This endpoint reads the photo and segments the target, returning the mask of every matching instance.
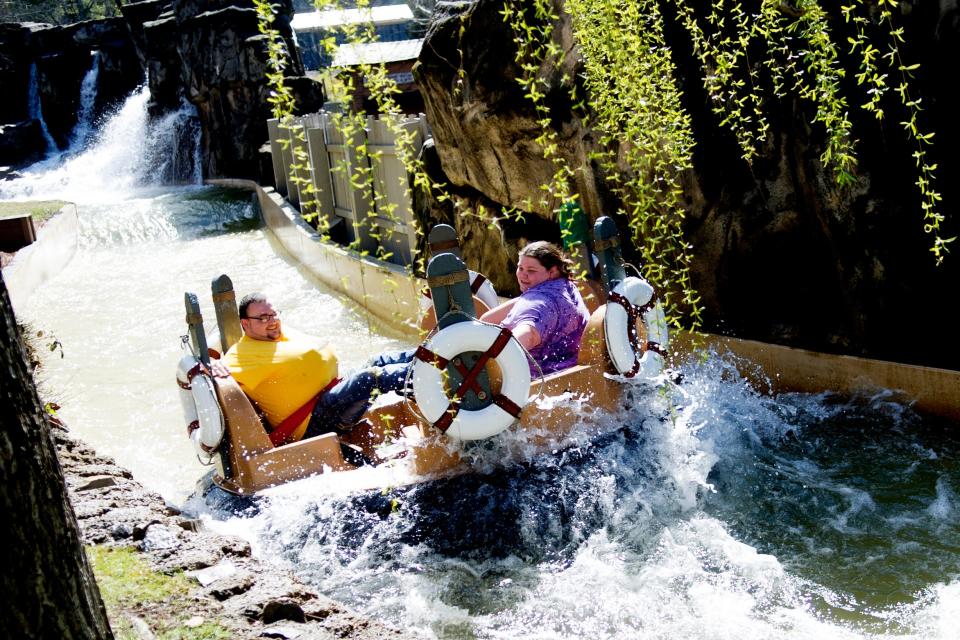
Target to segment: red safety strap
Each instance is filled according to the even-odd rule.
[[[269,439],[274,446],[279,446],[288,440],[297,426],[299,426],[307,416],[311,414],[317,402],[322,395],[330,390],[342,380],[339,378],[335,378],[323,388],[323,389],[310,399],[306,403],[291,414],[269,433]]]
[[[487,280],[485,276],[477,272],[477,276],[471,284],[471,290],[472,294],[477,294],[477,293],[483,284]]]

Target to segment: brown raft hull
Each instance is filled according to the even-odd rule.
[[[225,419],[226,431],[214,482],[227,491],[242,495],[250,495],[268,488],[320,474],[349,473],[356,468],[343,458],[340,440],[332,433],[276,447],[270,441],[259,417],[247,397],[232,378],[218,379],[217,393]],[[624,385],[611,375],[604,345],[603,326],[604,306],[594,312],[585,332],[578,365],[533,381],[530,392],[531,401],[523,409],[519,419],[510,429],[530,432],[528,440],[536,447],[553,448],[584,420],[573,403],[537,401],[568,395],[603,411],[617,411],[622,400]],[[403,477],[413,482],[468,471],[455,446],[417,414],[411,402],[400,399],[375,406],[343,441],[360,449],[367,457],[384,465],[404,468]],[[387,457],[382,451],[390,443],[392,451]]]

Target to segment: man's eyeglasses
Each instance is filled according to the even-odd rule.
[[[263,323],[269,323],[280,318],[281,312],[277,311],[273,314],[265,314],[258,316],[252,317],[248,316],[244,319],[252,320],[256,320]]]

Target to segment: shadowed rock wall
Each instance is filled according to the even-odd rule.
[[[694,168],[684,176],[686,235],[694,250],[693,278],[705,305],[707,330],[802,347],[953,368],[960,366],[960,339],[949,325],[960,256],[947,256],[946,265],[936,269],[928,249],[932,239],[924,234],[912,151],[898,123],[905,119],[892,102],[882,126],[858,109],[859,96],[850,101],[859,158],[854,186],[841,190],[818,160],[824,144],[810,105],[789,101],[769,105],[771,132],[752,167],[745,164],[730,132],[718,126],[700,82],[702,71],[694,62],[688,37],[667,11],[666,36],[677,65],[685,104],[692,117],[695,137]],[[417,70],[441,166],[437,178],[448,180],[465,201],[520,208],[527,212],[522,225],[505,224],[479,231],[484,261],[515,260],[515,245],[526,239],[560,237],[552,213],[555,203],[538,204],[538,187],[553,173],[535,139],[539,132],[532,109],[515,80],[520,72],[511,33],[501,16],[502,0],[438,3]],[[958,81],[958,10],[952,5],[914,2],[901,3],[896,20],[906,27],[905,59],[923,65],[915,85],[924,98],[923,129],[937,131],[930,161],[939,164],[937,188],[944,194],[941,212],[948,216],[944,236],[957,235],[957,161],[951,151],[960,142],[954,115],[960,106],[951,89]],[[540,69],[563,157],[578,171],[576,187],[591,218],[617,214],[620,205],[589,158],[597,139],[572,112],[559,83],[563,74],[576,78],[582,69],[566,16],[555,29],[554,42],[568,54],[560,69],[548,61]],[[846,42],[841,19],[834,15],[839,40]]]

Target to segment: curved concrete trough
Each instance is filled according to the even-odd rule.
[[[35,242],[17,251],[12,261],[3,270],[3,276],[14,311],[22,307],[33,292],[50,278],[60,272],[69,262],[76,252],[78,240],[78,230],[77,209],[74,204],[66,205],[37,231],[37,237]]]
[[[276,192],[248,180],[208,180],[208,184],[248,189],[256,193],[262,218],[284,250],[317,280],[346,296],[382,322],[389,331],[416,338],[420,334],[415,322],[419,315],[419,293],[426,285],[425,280],[413,276],[406,268],[369,257],[332,242],[322,240],[319,234],[302,219],[298,211]]]

